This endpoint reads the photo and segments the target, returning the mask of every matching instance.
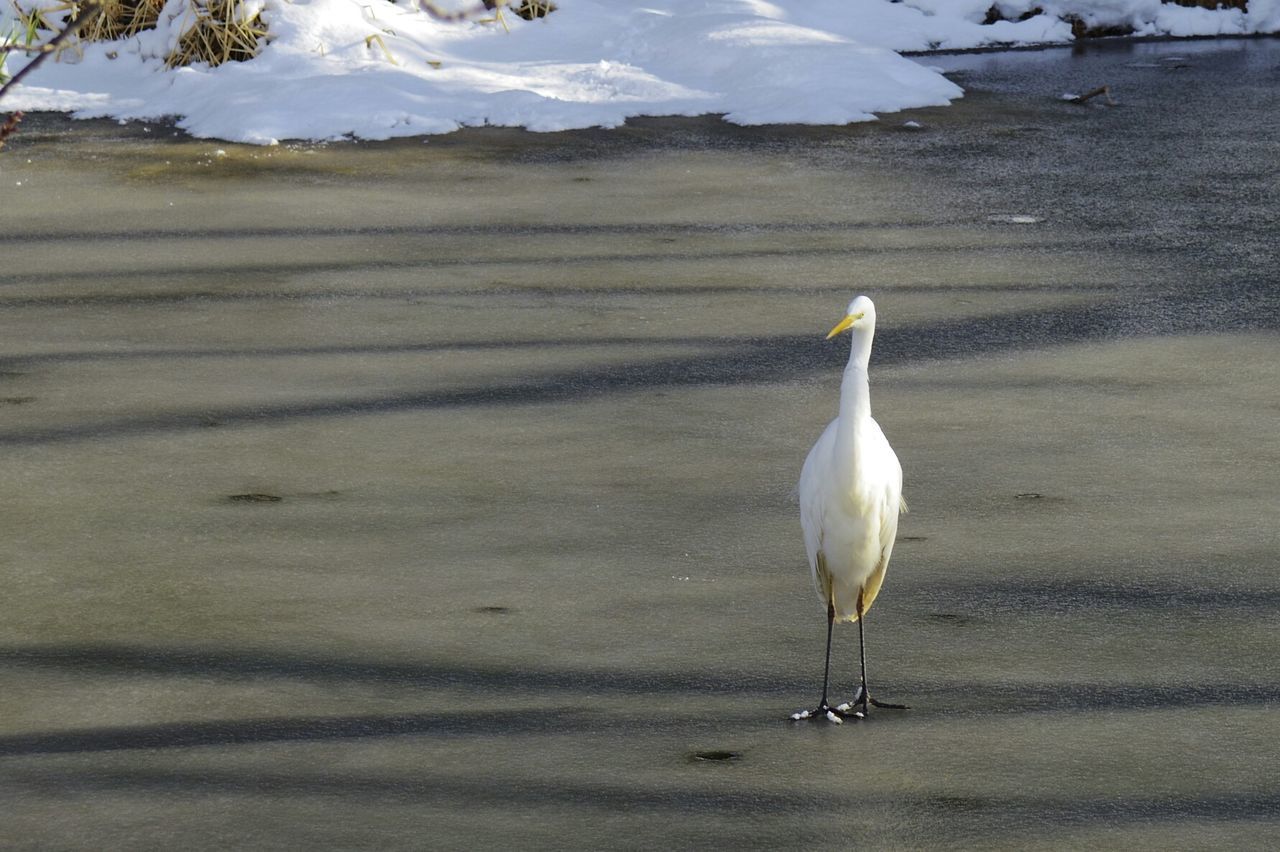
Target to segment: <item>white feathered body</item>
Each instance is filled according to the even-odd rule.
[[[902,469],[894,451],[870,414],[865,371],[851,366],[842,385],[841,415],[831,422],[810,451],[803,466],[799,486],[801,521],[808,558],[816,591],[823,604],[834,603],[836,620],[856,621],[860,614],[858,598],[862,595],[861,614],[869,609],[880,589],[894,544],[902,502]]]

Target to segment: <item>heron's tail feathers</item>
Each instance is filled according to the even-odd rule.
[[[840,621],[855,622],[871,608],[883,584],[888,561],[882,561],[873,573],[860,588],[847,589],[844,595],[833,595],[831,599],[835,605],[836,619]]]
[[[836,621],[856,621],[858,617],[857,610],[857,600],[856,589],[852,597],[837,592],[834,582],[826,563],[825,555],[820,550],[816,556],[816,562],[813,574],[816,588],[820,599],[834,608]]]

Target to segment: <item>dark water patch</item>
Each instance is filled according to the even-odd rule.
[[[801,248],[759,248],[694,251],[610,252],[559,255],[430,257],[378,260],[362,256],[348,260],[291,261],[278,263],[205,266],[188,265],[178,269],[100,269],[75,271],[59,270],[18,273],[0,273],[0,286],[22,286],[38,284],[65,284],[77,281],[96,283],[158,278],[168,281],[179,275],[203,281],[223,276],[239,281],[273,276],[302,277],[320,274],[346,274],[348,278],[373,270],[434,270],[520,267],[525,268],[606,265],[628,266],[640,263],[686,264],[826,257],[924,255],[996,255],[1011,252],[1061,253],[1099,250],[1098,242],[1091,240],[1037,244],[1015,242],[1002,246],[987,242],[964,245],[953,241],[934,245],[908,245],[808,246]],[[65,297],[45,297],[48,304],[89,305],[105,303],[108,297],[88,294]],[[16,298],[0,302],[9,308],[45,305],[36,298],[24,299]],[[194,294],[171,294],[168,299],[193,298]],[[144,296],[134,296],[132,304],[147,304]],[[839,289],[847,296],[852,288],[846,284]],[[222,294],[207,293],[206,301]],[[280,298],[279,294],[268,294],[265,298]]]
[[[1253,789],[1199,794],[1119,794],[1107,797],[1077,793],[1065,787],[1059,796],[1000,796],[985,794],[908,794],[895,804],[911,814],[915,837],[933,835],[944,848],[986,848],[995,841],[1014,842],[1019,838],[1044,840],[1065,829],[1115,831],[1131,825],[1153,826],[1163,824],[1174,826],[1208,822],[1268,822],[1280,815],[1280,794]],[[1075,847],[1057,834],[1059,847]]]
[[[594,281],[582,286],[563,286],[496,281],[486,286],[468,287],[325,289],[300,290],[186,289],[129,293],[86,293],[67,295],[0,298],[0,308],[49,308],[91,306],[163,307],[171,304],[280,302],[391,301],[419,304],[454,298],[508,300],[515,298],[560,299],[580,302],[629,297],[672,299],[717,296],[832,296],[837,305],[853,292],[847,283],[797,283],[788,285],[682,284],[646,284]],[[893,292],[942,296],[960,294],[1027,294],[1076,295],[1083,293],[1112,296],[1129,294],[1142,289],[1142,285],[1095,283],[1067,280],[1055,283],[953,283],[893,285]],[[203,270],[175,269],[130,270],[119,275],[134,281],[153,277],[171,283],[188,275],[194,280],[222,276],[230,283],[242,282],[244,267]],[[34,353],[10,358],[35,361],[65,357],[111,356],[135,351],[144,354],[163,351],[150,349],[73,353]],[[288,271],[274,266],[247,271],[258,280]],[[50,279],[85,277],[98,281],[105,273],[50,273]],[[0,372],[0,377],[24,375],[20,372]],[[268,355],[274,350],[267,346],[254,349]],[[33,283],[31,276],[26,276],[15,284]]]
[[[961,796],[918,796],[913,803],[920,811],[955,821],[952,825],[968,834],[988,834],[994,826],[997,832],[1033,835],[1045,822],[1062,827],[1114,827],[1120,824],[1140,822],[1184,822],[1206,820],[1258,821],[1275,819],[1280,813],[1280,793],[1253,790],[1204,794],[1124,795],[1105,797],[1064,795],[1054,798],[1019,796],[1004,798],[987,795]]]
[[[196,772],[160,769],[54,771],[20,775],[23,788],[58,792],[105,792],[138,791],[156,794],[283,795],[319,795],[380,800],[408,800],[418,804],[452,800],[470,806],[478,804],[600,809],[609,812],[648,810],[670,813],[721,813],[755,817],[765,814],[804,813],[838,806],[847,799],[837,794],[808,792],[782,793],[765,790],[709,789],[704,786],[670,785],[660,788],[639,784],[525,778],[512,772],[500,783],[447,776],[426,770],[407,774],[364,774],[356,772],[245,772],[211,769]]]
[[[835,813],[849,809],[896,815],[892,823],[879,830],[912,846],[927,838],[950,846],[1000,838],[1042,837],[1046,828],[1110,828],[1137,823],[1186,823],[1194,821],[1265,822],[1280,816],[1280,792],[1250,789],[1194,794],[1073,795],[1068,789],[1055,796],[1008,796],[899,792],[889,795],[852,782],[822,791],[806,789],[792,793],[763,789],[709,788],[702,784],[651,784],[522,777],[513,772],[502,783],[452,776],[427,768],[415,772],[297,771],[204,767],[197,771],[179,768],[62,768],[55,765],[34,771],[9,772],[10,783],[28,792],[115,794],[135,791],[152,795],[316,796],[424,803],[451,802],[519,807],[590,809],[613,813],[639,810],[673,814],[734,815],[756,819],[763,815]]]
[[[123,678],[190,677],[257,681],[274,679],[321,683],[373,684],[415,690],[444,688],[474,690],[478,696],[514,693],[636,696],[669,695],[738,697],[734,718],[764,720],[783,718],[792,711],[783,705],[816,689],[813,677],[752,670],[626,670],[479,666],[460,663],[390,663],[375,659],[301,657],[236,649],[174,650],[129,646],[56,646],[0,649],[0,668],[35,668],[58,672]],[[912,715],[1070,711],[1082,709],[1141,710],[1217,705],[1260,705],[1280,702],[1280,683],[1209,682],[1185,684],[1138,684],[978,681],[911,681],[894,677],[891,691],[914,707]]]
[[[1132,376],[1122,378],[1110,376],[1091,376],[1083,378],[1049,375],[1032,377],[1018,376],[1006,376],[988,377],[979,375],[961,376],[949,376],[945,379],[933,378],[926,376],[904,375],[895,377],[891,385],[897,390],[933,390],[954,391],[958,389],[967,389],[1000,392],[1021,392],[1025,391],[1052,392],[1067,391],[1130,396],[1151,391],[1162,385],[1160,379]]]
[[[388,663],[377,660],[300,657],[244,650],[192,649],[174,650],[114,645],[0,649],[0,666],[33,667],[113,676],[220,677],[235,679],[277,678],[308,681],[342,681],[376,683],[413,688],[472,688],[499,693],[510,690],[622,693],[736,692],[775,682],[762,675],[659,671],[655,672],[594,671],[565,669],[493,668],[441,663]],[[786,688],[795,689],[800,680]]]
[[[964,224],[964,219],[930,220],[909,219],[889,221],[712,222],[708,223],[681,222],[651,223],[622,222],[612,223],[494,223],[490,224],[327,226],[304,227],[266,226],[250,228],[156,229],[122,230],[83,230],[23,232],[6,231],[0,234],[0,243],[83,242],[107,242],[111,243],[241,239],[257,241],[271,239],[325,239],[347,237],[412,237],[435,238],[446,237],[517,238],[677,235],[738,235],[788,233],[824,233],[853,231],[937,228]]]
[[[608,727],[602,720],[561,708],[550,710],[522,710],[517,713],[486,711],[333,717],[265,718],[165,723],[0,736],[0,756],[246,745],[264,743],[406,736],[506,736],[581,732]]]
[[[784,335],[753,339],[710,353],[585,369],[526,380],[428,392],[199,411],[0,432],[0,445],[17,446],[183,431],[203,426],[210,417],[225,425],[261,425],[305,418],[377,414],[464,407],[567,403],[597,398],[608,394],[669,388],[785,381],[838,368],[846,357],[844,348],[813,336]],[[1039,309],[1020,313],[890,328],[878,333],[875,363],[882,366],[1040,348],[1047,345],[1085,342],[1134,335],[1129,316],[1118,316],[1105,304],[1070,310]],[[1145,328],[1146,333],[1175,333],[1195,330],[1185,310],[1168,311],[1168,326]],[[1280,316],[1252,318],[1255,322],[1280,323]]]
[[[1142,582],[1120,582],[1110,579],[1099,579],[1096,583],[1083,580],[1048,582],[1004,582],[942,585],[914,591],[911,597],[936,606],[945,603],[952,607],[961,606],[968,612],[979,614],[995,612],[1038,614],[1066,614],[1099,610],[1113,610],[1182,613],[1203,612],[1223,613],[1236,612],[1253,615],[1280,610],[1280,589],[1250,588],[1203,585],[1188,586]]]
[[[421,354],[570,349],[625,349],[635,347],[663,348],[671,347],[725,348],[743,345],[740,339],[717,337],[649,337],[620,336],[608,338],[575,338],[462,340],[425,343],[307,345],[267,347],[183,348],[156,348],[98,351],[71,351],[0,355],[0,363],[45,364],[142,360],[162,361],[224,359],[256,359],[370,356],[390,356]]]
[[[1013,682],[997,680],[943,682],[935,681],[913,683],[895,677],[891,683],[893,697],[907,700],[911,708],[909,716],[953,722],[961,732],[970,719],[998,716],[1052,715],[1088,723],[1091,714],[1143,713],[1179,710],[1208,710],[1215,708],[1270,707],[1280,701],[1280,683],[1198,682],[1161,684],[1077,682]],[[879,714],[880,719],[887,718],[886,711]]]

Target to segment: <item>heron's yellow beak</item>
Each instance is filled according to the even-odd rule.
[[[862,318],[865,314],[861,313],[847,315],[830,331],[826,337],[828,340],[851,328],[856,321]]]

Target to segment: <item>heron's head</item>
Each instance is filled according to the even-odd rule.
[[[826,339],[830,339],[850,329],[874,329],[875,321],[875,306],[871,299],[860,294],[848,306],[845,317],[829,332]]]

